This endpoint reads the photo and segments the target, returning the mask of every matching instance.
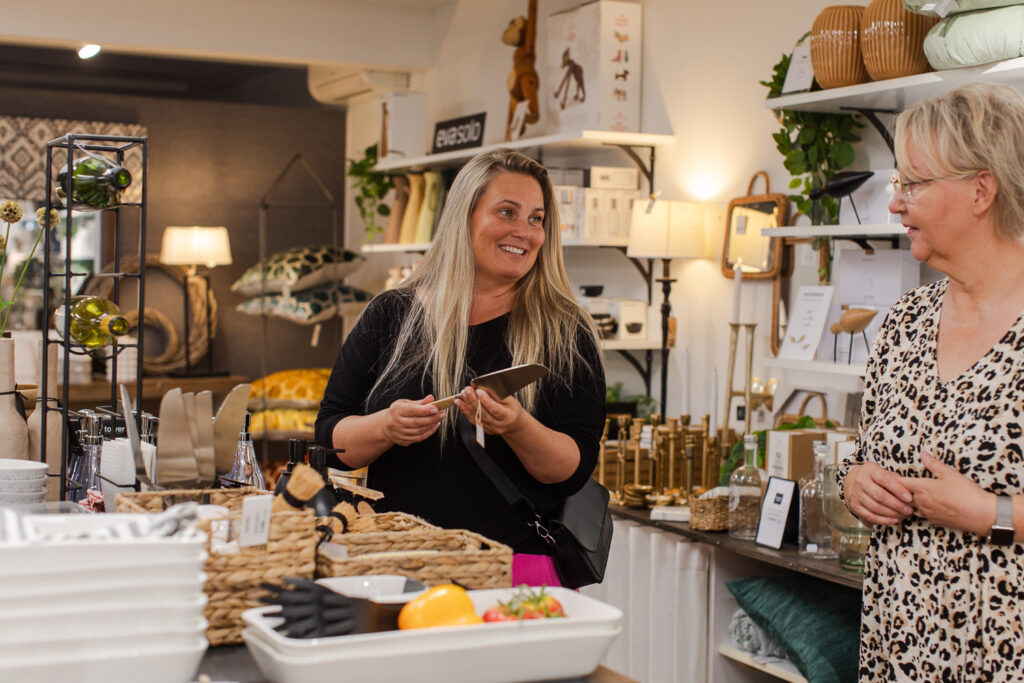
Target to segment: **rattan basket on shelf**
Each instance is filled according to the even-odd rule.
[[[327,543],[320,544],[316,554],[316,572],[318,577],[331,577],[376,574],[396,574],[416,579],[427,585],[455,583],[470,589],[511,587],[512,549],[468,530],[453,530],[437,527],[413,516],[400,513],[385,513],[362,516],[352,523],[349,533],[337,534]]]
[[[244,626],[240,615],[246,610],[263,604],[258,599],[267,592],[259,587],[260,582],[281,583],[285,577],[313,578],[315,564],[315,550],[319,535],[314,531],[315,519],[311,510],[291,510],[272,513],[267,545],[241,548],[237,553],[218,553],[207,547],[209,555],[203,568],[208,577],[204,588],[208,601],[204,614],[209,623],[206,636],[210,646],[242,642],[241,633]],[[192,501],[225,506],[231,511],[228,517],[216,520],[202,519],[198,526],[210,536],[212,523],[226,519],[232,522],[240,521],[243,500],[248,495],[269,493],[255,488],[227,489],[177,490],[120,494],[116,500],[117,512],[155,513],[180,502]]]
[[[693,498],[690,503],[691,510],[690,521],[690,527],[695,530],[710,531],[723,531],[728,529],[728,497],[723,496],[708,498]]]

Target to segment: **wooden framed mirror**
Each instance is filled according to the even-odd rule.
[[[740,262],[744,280],[773,279],[779,276],[782,266],[782,238],[762,236],[762,229],[786,226],[788,219],[789,201],[785,194],[771,193],[769,177],[765,171],[758,171],[751,179],[747,189],[747,196],[732,200],[728,206],[721,266],[723,277],[734,278],[734,265]],[[766,193],[757,195],[750,194],[759,175],[764,179]]]

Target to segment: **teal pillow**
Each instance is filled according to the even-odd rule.
[[[858,668],[861,595],[858,591],[822,580],[797,574],[781,576],[750,577],[726,582],[726,586],[752,620],[783,647],[788,657],[810,683],[856,683],[858,676]]]
[[[258,296],[241,303],[235,308],[240,312],[253,315],[265,314],[301,324],[314,324],[333,317],[357,312],[373,296],[370,292],[344,284],[329,284],[289,295],[281,294],[269,294],[262,297]]]
[[[257,296],[265,293],[302,291],[321,285],[341,280],[356,270],[365,261],[364,257],[349,250],[327,245],[309,245],[295,247],[274,254],[247,269],[231,287],[231,291],[242,296]]]

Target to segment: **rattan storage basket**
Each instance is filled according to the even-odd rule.
[[[712,531],[722,531],[728,529],[728,497],[719,496],[710,498],[693,498],[690,503],[691,510],[690,521],[690,527],[695,530]]]
[[[237,553],[215,553],[208,547],[209,554],[204,567],[207,578],[205,589],[208,600],[204,615],[210,624],[205,635],[211,646],[242,642],[241,633],[244,626],[241,615],[245,610],[263,605],[258,599],[267,592],[259,587],[260,582],[281,583],[285,577],[313,578],[315,566],[315,549],[319,535],[314,531],[315,519],[311,509],[274,512],[271,519],[268,544],[243,548]],[[226,506],[230,511],[229,520],[236,523],[241,517],[242,500],[248,495],[269,493],[255,488],[226,489],[175,490],[119,494],[116,499],[117,512],[155,513],[180,502],[192,501]],[[199,527],[209,535],[211,530],[211,520],[200,520]]]
[[[469,589],[511,587],[512,549],[468,530],[442,529],[410,515],[398,513],[361,516],[354,522],[349,533],[335,535],[329,542],[320,545],[316,554],[317,577],[331,577],[376,574],[396,574],[416,579],[427,585],[455,583]]]

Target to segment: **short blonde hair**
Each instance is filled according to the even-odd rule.
[[[957,87],[940,96],[922,101],[904,111],[896,120],[895,151],[903,172],[910,180],[923,179],[923,173],[911,166],[907,157],[907,142],[912,141],[918,153],[934,175],[942,177],[967,178],[983,170],[989,171],[996,180],[997,191],[993,207],[996,233],[1007,240],[1024,240],[1024,94],[1009,86],[977,82]]]

